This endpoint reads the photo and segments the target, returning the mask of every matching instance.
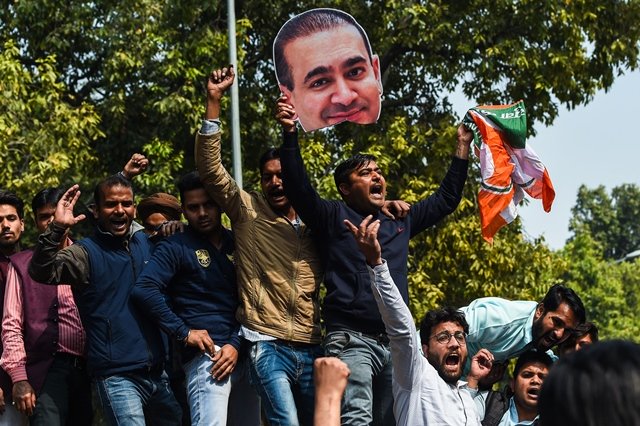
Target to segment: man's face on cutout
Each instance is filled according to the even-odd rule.
[[[300,123],[306,132],[333,125],[345,121],[349,121],[361,124],[375,123],[380,115],[382,87],[381,83],[379,58],[375,55],[370,59],[362,36],[356,27],[346,24],[325,31],[321,31],[295,39],[285,45],[284,56],[289,66],[293,85],[293,91],[280,84],[280,88],[295,108]]]

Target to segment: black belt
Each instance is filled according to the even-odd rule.
[[[291,347],[298,348],[302,349],[316,347],[320,345],[315,343],[301,342],[293,341],[281,339],[277,339],[273,341],[279,344],[286,345]]]
[[[86,366],[86,359],[83,357],[64,352],[57,352],[54,357],[63,361],[71,365],[76,368],[80,369],[84,369]]]

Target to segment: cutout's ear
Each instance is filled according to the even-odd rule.
[[[288,103],[295,107],[295,105],[293,102],[292,91],[288,89],[285,85],[281,84],[279,84],[279,88],[283,95],[284,95],[287,97]]]
[[[383,89],[380,70],[380,61],[378,55],[372,55],[372,57],[371,61],[374,74],[375,77],[377,82],[379,93],[381,96],[383,93]]]

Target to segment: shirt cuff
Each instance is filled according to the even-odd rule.
[[[27,381],[28,379],[26,368],[25,366],[20,366],[7,372],[11,378],[12,383],[16,383],[20,381]]]
[[[220,125],[221,123],[219,119],[204,119],[202,122],[201,128],[200,130],[200,134],[205,135],[211,135],[216,133],[220,131]]]

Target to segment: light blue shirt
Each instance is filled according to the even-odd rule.
[[[533,424],[538,417],[538,416],[533,420],[527,420],[519,421],[517,410],[513,396],[509,401],[509,409],[503,416],[498,426],[528,426]]]
[[[518,356],[532,347],[532,330],[534,315],[538,303],[530,301],[512,301],[495,297],[487,297],[474,300],[469,306],[459,309],[464,313],[469,326],[469,334],[467,339],[468,361],[482,348],[489,350],[497,361],[502,362]]]

